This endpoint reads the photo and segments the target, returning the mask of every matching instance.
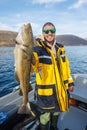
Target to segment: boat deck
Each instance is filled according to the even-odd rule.
[[[64,129],[71,130],[86,130],[85,128],[87,125],[87,109],[84,110],[82,109],[71,106],[70,109],[71,110],[67,113],[65,112],[61,113],[58,123],[58,126],[59,130],[66,130]],[[8,116],[8,117],[12,117],[13,120],[13,117],[18,118],[19,120],[18,115],[14,114],[16,113],[19,106],[21,102],[22,98],[22,96],[19,96],[18,91],[19,87],[17,86],[13,91],[13,92],[4,96],[0,98],[0,112],[6,112]],[[83,74],[76,74],[74,75],[73,76],[73,77],[75,81],[75,89],[73,93],[71,93],[71,98],[74,98],[80,101],[85,103],[87,106],[87,74],[81,75]],[[34,99],[34,90],[33,90],[29,93],[28,98],[29,96],[29,101],[33,101]],[[34,88],[34,86],[36,84],[32,84]],[[11,116],[13,115],[15,116],[13,116]]]

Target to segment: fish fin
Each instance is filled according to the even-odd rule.
[[[23,96],[23,94],[21,88],[19,90],[19,95],[22,96]]]
[[[14,75],[17,81],[19,82],[19,77],[18,79],[17,71],[15,69]]]
[[[29,82],[28,91],[29,92],[33,90],[33,89],[30,83]],[[20,86],[19,93],[20,94],[18,95],[23,96],[22,90]]]
[[[33,90],[33,89],[30,83],[29,82],[28,91],[29,92]]]
[[[33,111],[32,111],[29,103],[27,103],[27,107],[30,109],[30,113],[33,114],[31,115],[35,117],[35,115]]]

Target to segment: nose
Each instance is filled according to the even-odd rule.
[[[50,30],[49,30],[48,34],[52,34]]]

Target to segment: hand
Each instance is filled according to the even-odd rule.
[[[36,64],[36,60],[34,54],[32,57],[32,64],[35,65]]]
[[[74,86],[70,86],[69,89],[70,92],[73,92],[74,90]]]

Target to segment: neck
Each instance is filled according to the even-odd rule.
[[[52,47],[54,43],[54,40],[50,42],[49,42],[46,40],[45,39],[46,44],[50,47]]]
[[[51,49],[53,45],[53,43],[46,42],[47,46],[48,45]]]

